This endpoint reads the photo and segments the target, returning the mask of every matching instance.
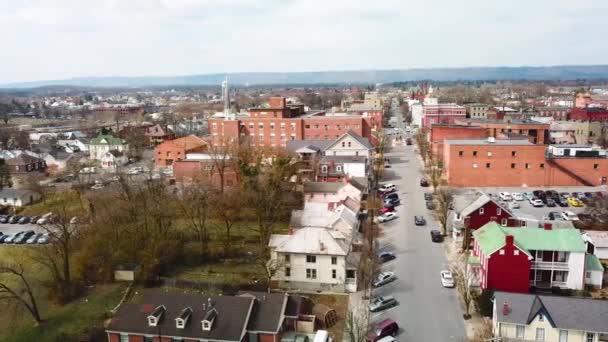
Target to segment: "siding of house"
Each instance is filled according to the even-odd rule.
[[[507,236],[507,243],[501,250],[497,251],[487,258],[484,257],[485,271],[482,277],[482,288],[490,288],[503,291],[511,292],[528,293],[530,285],[529,280],[531,264],[527,255],[513,244],[512,237]],[[515,255],[517,251],[520,255]]]
[[[340,156],[364,156],[369,159],[371,152],[366,148],[360,144],[357,140],[352,137],[347,135],[342,139],[338,140],[336,144],[325,151],[325,155],[329,156],[333,155]]]
[[[545,337],[544,341],[559,341],[559,333],[560,329],[553,328],[547,318],[542,322],[540,322],[537,316],[529,325],[525,326],[524,335],[524,339],[527,341],[534,341],[536,336],[536,328],[542,328],[545,332]],[[517,325],[515,324],[499,322],[498,324],[495,323],[496,332],[500,332],[500,337],[516,338]],[[574,330],[568,330],[568,341],[579,342],[585,342],[585,332]]]
[[[503,219],[507,219],[509,223],[509,221],[512,217],[509,212],[500,208],[500,214],[497,214],[499,208],[492,200],[481,207],[483,210],[483,214],[481,214],[479,208],[468,216],[464,218],[466,224],[471,231],[473,231],[482,227],[490,221],[494,221],[500,224]]]

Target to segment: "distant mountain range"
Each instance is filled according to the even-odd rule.
[[[307,72],[252,72],[158,77],[154,76],[146,77],[83,77],[60,80],[25,82],[0,85],[0,88],[31,88],[56,85],[90,87],[130,87],[220,85],[225,76],[228,76],[231,84],[240,85],[321,84],[369,84],[424,80],[445,81],[504,80],[547,80],[608,79],[608,65],[574,65],[570,66],[522,67],[483,67],[377,70],[329,71]]]

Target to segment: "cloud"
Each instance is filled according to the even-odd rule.
[[[581,0],[576,2],[563,0],[505,1],[471,0],[464,2],[437,0],[416,1],[408,0],[263,0],[4,0],[0,18],[0,30],[7,33],[3,39],[6,52],[0,53],[0,83],[85,76],[107,76],[166,75],[245,71],[291,71],[345,69],[379,69],[424,67],[513,65],[600,64],[608,51],[603,35],[608,29],[608,23],[600,17],[608,8],[608,2],[603,0]]]

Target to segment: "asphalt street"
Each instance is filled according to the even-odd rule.
[[[395,320],[401,328],[397,341],[438,341],[465,341],[466,337],[461,308],[458,301],[456,289],[443,288],[440,281],[440,270],[449,268],[442,243],[432,243],[429,230],[439,228],[430,211],[426,209],[423,194],[429,189],[420,187],[419,180],[422,176],[422,170],[419,160],[414,151],[414,145],[396,144],[386,156],[391,159],[391,168],[385,170],[383,183],[392,183],[396,185],[402,204],[396,208],[399,218],[381,225],[382,230],[379,239],[380,249],[394,252],[398,258],[382,266],[382,270],[394,271],[398,277],[396,281],[372,291],[372,296],[394,295],[399,304],[393,308],[380,313],[374,313],[371,317],[371,324],[389,318]],[[414,226],[414,215],[423,215],[427,221],[427,226]],[[405,128],[399,119],[400,129]]]

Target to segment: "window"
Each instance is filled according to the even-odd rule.
[[[342,147],[345,147],[345,143],[344,140],[341,144]]]
[[[120,334],[120,342],[129,342],[129,336],[126,334]]]
[[[336,171],[339,172],[343,171],[342,170],[342,166],[341,165],[337,165],[336,167]]]
[[[536,328],[536,333],[535,340],[538,341],[544,341],[545,339],[545,332],[544,328]]]
[[[538,320],[541,322],[545,321],[544,320],[544,317],[542,313],[541,312],[538,316]]]
[[[472,155],[475,156],[477,156],[477,151],[473,151]]]
[[[285,263],[289,263],[290,261],[290,256],[291,255],[288,254],[284,255],[284,259]]]
[[[516,338],[520,339],[524,339],[525,333],[525,326],[521,325],[517,325],[516,328]]]
[[[559,333],[559,342],[567,342],[568,338],[568,331],[566,330],[560,330]]]
[[[543,169],[544,167],[544,163],[540,163],[540,168]]]
[[[598,165],[597,163],[593,165],[593,167],[596,171],[599,167],[599,163]]]
[[[260,128],[258,129],[263,129],[264,128],[264,124],[263,123],[259,123],[258,127]]]
[[[309,123],[308,125],[307,123],[305,126],[306,129],[309,129],[310,127]]]
[[[306,278],[309,279],[316,279],[317,277],[317,270],[315,269],[306,269]]]
[[[591,278],[591,272],[587,271],[586,273],[586,277],[587,279]]]
[[[492,156],[492,152],[487,152],[487,156],[490,157]]]
[[[319,128],[319,124],[315,124],[315,129],[318,129]]]
[[[324,130],[328,130],[329,126],[328,125],[324,125]]]
[[[154,340],[155,339],[151,336],[144,336],[144,342],[153,342]]]
[[[314,255],[307,255],[306,258],[306,262],[309,263],[316,263],[316,256]]]
[[[291,275],[291,269],[290,267],[286,267],[285,270],[285,277],[290,277]]]
[[[333,256],[331,258],[331,264],[333,265],[337,265],[337,257]]]
[[[586,342],[594,342],[595,340],[595,333],[591,332],[587,332],[586,335]]]
[[[511,163],[511,169],[513,169],[517,166],[516,165],[515,163]]]
[[[214,122],[212,125],[213,129],[216,129],[217,127],[217,123]]]
[[[321,172],[323,173],[327,173],[328,171],[328,166],[326,165],[322,165],[321,168]]]
[[[332,279],[336,279],[337,277],[337,271],[334,269],[332,269]]]
[[[496,211],[497,216],[498,215],[501,215],[502,211],[500,207],[498,207]]]
[[[479,208],[479,214],[482,215],[484,214],[484,208],[482,207],[483,208]]]
[[[474,168],[478,168],[478,164],[477,163],[473,163],[472,167]]]
[[[501,220],[501,225],[503,226],[507,226],[507,220],[508,219],[504,218],[502,219]]]
[[[463,156],[464,152],[463,151],[459,151],[459,156]]]
[[[505,255],[505,250],[504,249],[500,249],[499,251],[499,255]]]
[[[273,122],[270,123],[270,128],[273,129],[275,128],[275,123]]]
[[[526,169],[530,169],[530,164],[529,163],[525,163],[525,167]]]
[[[517,250],[514,250],[513,254],[515,255],[513,256],[517,256],[521,253],[519,253],[520,251],[516,249]]]
[[[349,141],[347,145],[350,149],[351,146],[351,142]]]
[[[515,157],[517,153],[516,151],[511,151],[512,158],[513,157]]]
[[[490,168],[491,167],[491,163],[486,163],[486,168]]]

